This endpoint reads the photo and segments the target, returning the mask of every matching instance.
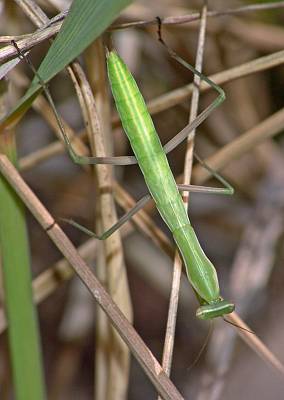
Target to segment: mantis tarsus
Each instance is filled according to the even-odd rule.
[[[218,96],[193,122],[189,124],[163,147],[161,143],[143,98],[132,75],[125,64],[115,51],[107,51],[107,66],[109,79],[116,106],[124,129],[128,137],[135,156],[111,157],[89,157],[77,155],[74,151],[68,137],[64,131],[63,127],[45,83],[38,77],[49,100],[56,113],[56,117],[60,126],[66,146],[73,161],[80,164],[103,164],[126,165],[138,163],[150,193],[139,200],[135,207],[126,214],[114,225],[100,236],[71,220],[67,221],[89,235],[101,240],[106,239],[144,206],[152,196],[159,212],[171,231],[182,256],[185,265],[188,278],[194,290],[200,304],[195,315],[201,319],[211,319],[230,313],[234,310],[234,304],[223,299],[220,295],[219,285],[216,271],[213,265],[203,252],[187,214],[179,191],[206,191],[231,194],[233,189],[204,188],[187,185],[177,185],[165,155],[175,148],[225,99],[225,94],[221,88],[182,59],[169,49],[171,56],[206,82],[218,92]],[[166,46],[160,37],[161,42]]]

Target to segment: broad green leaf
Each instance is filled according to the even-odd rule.
[[[47,82],[51,79],[75,58],[99,36],[111,23],[119,14],[121,10],[131,2],[131,0],[74,0],[61,29],[40,66],[38,72],[43,81]],[[3,119],[0,122],[1,129],[17,122],[30,106],[42,88],[36,76],[29,89],[13,110]]]

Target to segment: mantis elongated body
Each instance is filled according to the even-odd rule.
[[[233,304],[221,298],[216,270],[201,248],[193,228],[191,225],[180,194],[171,170],[164,150],[162,146],[150,115],[141,94],[133,77],[125,64],[115,51],[111,51],[107,56],[108,75],[115,103],[124,129],[129,139],[132,148],[150,193],[154,200],[160,214],[172,233],[184,261],[188,278],[201,304],[196,313],[197,317],[203,319],[210,319],[230,313],[235,309]]]
[[[135,156],[109,157],[87,157],[76,154],[64,129],[46,85],[31,65],[40,82],[53,109],[62,133],[66,146],[73,161],[79,164],[103,164],[126,165],[138,163],[150,193],[139,200],[135,207],[128,212],[115,224],[100,236],[77,223],[71,220],[66,221],[91,236],[101,240],[106,239],[142,208],[152,196],[160,214],[172,233],[183,259],[186,269],[187,276],[194,290],[200,304],[196,312],[198,318],[208,320],[231,313],[235,308],[233,303],[225,300],[220,296],[220,292],[217,274],[213,265],[202,250],[186,211],[179,191],[203,192],[209,189],[213,193],[221,193],[232,194],[232,187],[228,190],[217,188],[206,188],[189,185],[177,185],[165,155],[179,145],[225,98],[223,90],[208,78],[202,74],[168,48],[172,57],[194,73],[198,75],[219,93],[218,98],[214,101],[180,132],[163,147],[161,143],[143,98],[136,83],[127,66],[114,50],[107,53],[107,63],[108,75],[115,103],[124,129],[128,137]],[[227,183],[210,169],[211,173],[227,186]],[[14,42],[14,44],[22,58],[24,57]],[[161,42],[167,47],[161,38]]]

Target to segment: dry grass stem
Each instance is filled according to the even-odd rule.
[[[208,77],[218,85],[223,85],[228,82],[250,75],[254,73],[266,70],[274,67],[283,64],[284,60],[284,50],[265,56],[259,58],[229,69]],[[193,88],[193,84],[189,84],[160,96],[146,103],[151,115],[158,113],[176,105],[187,99],[189,95],[191,95]],[[201,82],[200,88],[200,92],[206,92],[211,88],[206,84]],[[119,123],[117,115],[113,119],[114,127]]]
[[[9,161],[6,156],[0,155],[0,168],[1,172],[46,232],[56,246],[72,266],[80,278],[98,303],[106,313],[119,333],[131,350],[133,354],[141,365],[145,372],[152,382],[161,396],[165,399],[174,400],[182,399],[182,397],[167,376],[158,362],[129,322],[96,278],[91,270],[79,255],[74,247],[62,230],[31,190],[22,179],[15,168]]]
[[[266,119],[227,145],[210,157],[206,158],[206,162],[216,171],[220,170],[231,161],[239,158],[265,140],[272,137],[277,134],[283,129],[284,121],[284,108]],[[202,184],[210,177],[210,173],[199,165],[194,168],[193,175],[194,182],[197,184]]]
[[[242,13],[245,13],[271,9],[280,8],[284,7],[284,3],[282,0],[277,2],[261,4],[253,4],[231,9],[220,11],[208,11],[208,17],[214,17],[234,15]],[[202,13],[198,12],[196,13],[192,13],[188,15],[179,16],[171,17],[166,17],[162,19],[163,25],[176,25],[189,23],[198,20],[202,18]],[[135,27],[141,27],[151,25],[155,25],[157,22],[155,18],[150,20],[138,21],[127,23],[118,24],[111,27],[112,30],[117,30]],[[141,8],[139,11],[141,12]]]
[[[166,373],[170,375],[171,369],[175,336],[176,322],[182,269],[183,264],[178,251],[176,250],[174,259],[173,274],[170,298],[166,331],[163,353],[162,365]],[[202,71],[202,67],[205,39],[206,27],[207,5],[205,1],[202,10],[202,15],[198,42],[195,68],[200,71]],[[193,158],[194,136],[187,141],[187,148],[185,156],[184,173],[184,184],[190,184]],[[190,111],[189,122],[192,122],[196,117],[198,112],[199,90],[200,78],[196,75],[194,78],[194,89],[192,95],[191,107]],[[187,192],[183,194],[184,205],[187,210],[188,207],[189,197]]]
[[[112,145],[106,143],[111,141],[109,121],[109,103],[108,94],[105,87],[106,83],[105,59],[104,48],[101,41],[95,42],[95,58],[91,52],[91,48],[87,54],[90,65],[88,71],[96,71],[97,80],[96,91],[96,103],[99,107],[97,112],[93,104],[95,104],[91,89],[84,74],[81,69],[77,69],[77,75],[80,79],[82,92],[84,103],[86,126],[88,126],[94,156],[103,157],[109,152]],[[126,268],[124,260],[120,232],[116,231],[111,238],[104,241],[106,273],[106,283],[110,294],[115,302],[131,323],[132,321],[132,308],[128,284]],[[113,399],[117,396],[122,399],[126,397],[128,386],[130,359],[129,350],[115,331],[111,327],[107,352],[106,353],[109,365],[109,370],[106,388],[106,395],[109,400]],[[101,225],[103,232],[116,223],[117,219],[115,207],[112,192],[112,171],[110,166],[104,165],[97,165],[96,167],[101,219]],[[104,340],[104,348],[106,351],[106,341]],[[95,118],[97,119],[97,123],[92,122]],[[100,364],[95,368],[100,369]],[[109,355],[109,348],[111,351]],[[95,383],[98,385],[99,381]]]

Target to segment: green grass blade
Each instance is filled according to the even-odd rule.
[[[121,10],[131,2],[131,0],[74,0],[60,31],[39,68],[38,72],[45,83],[51,79],[75,58],[99,36],[111,23],[119,14]],[[24,96],[16,106],[0,123],[0,127],[4,128],[18,121],[30,106],[41,89],[41,86],[37,78],[35,77],[30,87]]]
[[[6,180],[0,174],[0,248],[2,264],[2,272],[5,295],[5,306],[8,325],[8,329],[10,356],[13,374],[13,380],[16,400],[42,400],[46,398],[40,347],[37,316],[35,307],[33,303],[31,270],[28,237],[26,228],[24,207],[21,201]],[[11,131],[0,131],[0,152],[6,154],[12,162],[16,164],[16,150],[14,136]],[[4,106],[3,80],[0,91],[1,110]]]

